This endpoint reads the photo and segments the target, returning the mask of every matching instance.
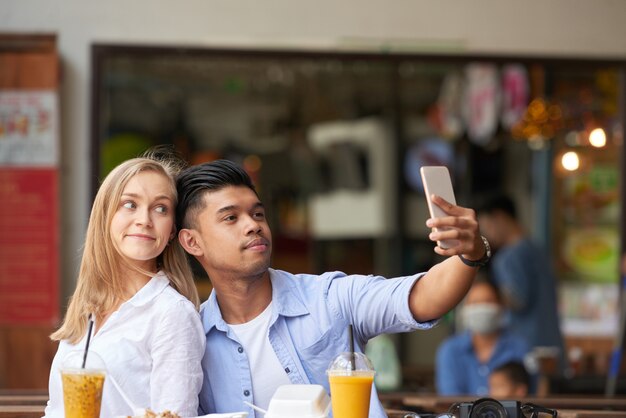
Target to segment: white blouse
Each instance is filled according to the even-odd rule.
[[[131,401],[139,408],[149,408],[156,412],[167,410],[178,413],[182,417],[197,417],[198,398],[203,378],[201,363],[206,341],[199,315],[192,303],[170,286],[168,278],[163,272],[159,272],[130,299],[121,305],[91,339],[90,349],[99,354],[105,362],[108,374],[112,375]],[[45,409],[45,418],[64,418],[63,396],[60,369],[64,358],[70,351],[85,348],[86,335],[78,344],[73,345],[64,340],[60,344],[51,367],[49,382],[49,400]],[[101,411],[101,418],[111,418],[122,415],[133,415],[133,411],[109,379],[105,379]]]

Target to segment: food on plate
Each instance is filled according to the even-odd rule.
[[[135,416],[133,417],[129,416],[126,418],[182,418],[177,414],[168,410],[162,411],[164,412],[157,413],[148,408],[147,407],[144,414],[142,415]]]

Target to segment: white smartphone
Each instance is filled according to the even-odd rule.
[[[439,196],[451,203],[456,205],[456,201],[449,171],[446,166],[422,166],[420,172],[431,218],[436,218],[448,216],[443,210],[432,202],[431,197],[434,194]],[[455,240],[438,241],[438,246],[445,249],[455,246],[458,242]]]

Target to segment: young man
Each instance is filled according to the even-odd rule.
[[[511,313],[509,327],[525,338],[531,348],[539,346],[550,346],[559,348],[563,355],[563,345],[557,309],[556,280],[548,257],[545,250],[539,247],[527,237],[517,218],[516,206],[508,196],[496,196],[485,202],[479,212],[479,220],[484,233],[496,251],[491,267],[493,277],[502,293],[505,304]]]
[[[379,334],[430,328],[436,319],[450,310],[462,299],[471,285],[478,268],[488,259],[489,251],[480,235],[475,215],[472,210],[452,205],[439,198],[434,201],[450,216],[426,221],[430,228],[448,227],[450,230],[430,233],[431,241],[457,239],[458,245],[451,249],[434,248],[438,254],[450,257],[424,274],[392,279],[370,276],[347,276],[339,271],[317,275],[297,275],[270,269],[272,238],[265,216],[265,210],[246,172],[231,161],[220,160],[191,167],[182,172],[177,181],[179,200],[177,215],[179,226],[179,240],[187,252],[194,255],[209,275],[214,289],[200,312],[208,343],[202,364],[205,375],[200,398],[200,414],[246,410],[254,417],[254,411],[243,404],[244,400],[266,409],[276,388],[284,384],[319,384],[330,390],[325,372],[332,359],[349,348],[347,329],[350,323],[354,328],[356,349],[361,351],[369,339]],[[373,388],[370,418],[385,417],[384,412]]]

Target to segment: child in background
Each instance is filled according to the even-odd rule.
[[[517,400],[525,398],[529,394],[530,376],[522,363],[517,361],[511,361],[500,366],[493,370],[489,378],[490,397],[501,399],[510,399]]]

